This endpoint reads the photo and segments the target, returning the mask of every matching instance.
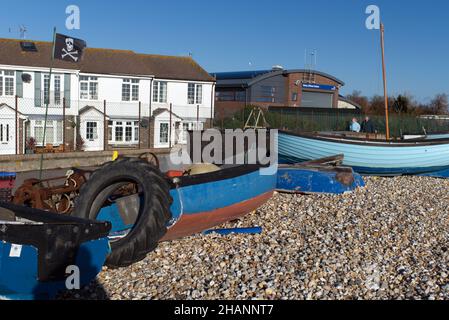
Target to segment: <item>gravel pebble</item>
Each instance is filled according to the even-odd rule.
[[[179,240],[163,243],[145,259],[127,268],[117,269],[104,268],[95,281],[85,288],[76,292],[66,292],[60,295],[60,299],[301,299],[449,299],[449,233],[449,181],[422,177],[406,177],[387,178],[365,177],[367,187],[344,195],[299,195],[277,194],[267,203],[256,211],[239,220],[220,227],[238,227],[263,226],[263,233],[259,235],[197,235]]]

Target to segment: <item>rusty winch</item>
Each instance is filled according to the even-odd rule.
[[[37,179],[31,179],[25,180],[23,184],[18,188],[14,195],[13,202],[15,204],[28,206],[34,208],[65,214],[69,214],[73,207],[74,199],[78,196],[80,188],[87,180],[87,175],[92,172],[78,169],[72,169],[67,172],[66,176],[41,180]]]
[[[15,204],[62,214],[71,214],[76,197],[78,197],[81,188],[87,181],[90,176],[94,171],[85,170],[73,168],[67,172],[65,176],[41,180],[37,179],[31,179],[25,180],[23,184],[18,188],[14,195],[12,202]],[[125,184],[116,190],[112,196],[113,198],[127,196],[137,193],[137,187],[133,184]],[[159,168],[159,161],[156,155],[151,152],[146,152],[137,157],[142,159]]]

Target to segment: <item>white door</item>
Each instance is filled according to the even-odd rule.
[[[169,122],[163,121],[159,122],[156,128],[155,129],[156,133],[155,138],[155,147],[158,148],[168,148],[169,146]]]
[[[16,152],[15,147],[16,149],[15,140],[16,136],[15,131],[15,123],[14,119],[0,119],[0,154],[8,155],[13,154],[17,153]]]
[[[182,126],[180,128],[181,131],[179,137],[180,135],[179,143],[182,144],[187,144],[187,138],[189,127],[189,123],[182,123]]]
[[[87,120],[82,122],[81,127],[81,131],[84,142],[84,151],[99,151],[103,150],[103,127],[101,121]]]

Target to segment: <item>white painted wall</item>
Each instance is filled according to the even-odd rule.
[[[104,100],[106,100],[106,114],[112,120],[138,119],[139,113],[139,101],[122,102],[122,86],[124,78],[140,79],[139,94],[141,117],[148,117],[150,106],[153,111],[159,108],[169,109],[172,103],[172,112],[182,118],[182,122],[188,123],[197,122],[197,111],[199,111],[199,122],[203,123],[213,115],[214,102],[212,82],[154,79],[154,81],[167,81],[167,103],[160,103],[152,102],[152,87],[153,79],[148,77],[129,77],[81,73],[75,70],[54,69],[54,73],[61,75],[62,89],[62,97],[64,92],[64,74],[69,73],[71,77],[71,96],[70,107],[65,109],[65,115],[70,116],[79,116],[79,110],[87,106],[93,106],[99,111],[104,112]],[[23,99],[19,99],[19,113],[33,117],[42,117],[45,113],[45,108],[35,107],[34,101],[35,89],[35,72],[40,71],[42,76],[50,71],[46,68],[41,68],[17,66],[4,66],[0,65],[0,69],[15,70],[20,70],[31,75],[32,79],[30,83],[23,83]],[[98,77],[98,100],[80,100],[80,75]],[[188,105],[188,83],[202,84],[203,88],[202,104],[198,105]],[[63,113],[62,106],[48,108],[49,117],[61,117]],[[0,103],[6,103],[14,108],[15,104],[15,97],[0,97]],[[168,113],[158,116],[158,121],[169,121]],[[155,137],[159,137],[158,126],[155,126],[154,131]],[[171,134],[174,135],[174,127]],[[176,140],[172,135],[172,141]]]
[[[104,115],[97,111],[92,109],[85,112],[80,116],[80,134],[84,142],[84,151],[98,151],[103,150],[104,140]],[[96,122],[97,128],[96,137],[93,139],[87,139],[86,134],[86,128],[88,122]]]
[[[203,82],[183,81],[179,81],[160,79],[155,79],[155,81],[163,81],[167,82],[167,103],[159,103],[153,102],[152,110],[159,108],[163,108],[170,109],[170,102],[172,105],[172,112],[179,116],[185,120],[196,120],[197,116],[197,108],[199,107],[199,118],[203,121],[211,117],[214,105],[214,100],[212,97],[213,83]],[[193,105],[188,104],[188,83],[195,83],[203,85],[203,96],[201,105]]]

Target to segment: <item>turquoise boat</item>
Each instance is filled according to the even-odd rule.
[[[371,140],[340,135],[333,135],[329,133],[297,134],[280,130],[278,150],[280,161],[286,163],[295,163],[328,157],[338,154],[344,155],[343,165],[352,167],[358,173],[369,175],[390,176],[424,174],[439,172],[449,169],[449,139],[399,141]]]

